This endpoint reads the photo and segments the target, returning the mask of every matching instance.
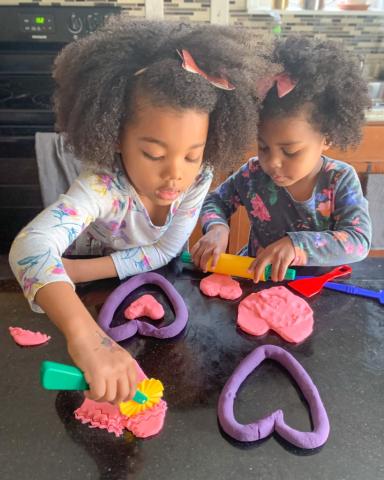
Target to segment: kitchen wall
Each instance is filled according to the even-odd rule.
[[[299,32],[305,35],[340,40],[352,51],[365,61],[365,70],[367,78],[372,80],[384,75],[384,12],[375,14],[369,11],[365,14],[361,11],[356,14],[349,12],[326,13],[321,11],[310,13],[294,13],[288,11],[281,13],[280,20],[275,18],[269,14],[247,14],[247,0],[208,0],[204,1],[192,0],[104,0],[89,2],[81,0],[38,1],[34,0],[23,0],[22,4],[47,5],[57,4],[68,5],[86,5],[109,4],[121,6],[129,16],[146,17],[154,17],[184,21],[241,25],[261,33],[270,33],[275,25],[281,21],[281,30],[283,36],[293,32]],[[11,1],[2,3],[19,4]]]

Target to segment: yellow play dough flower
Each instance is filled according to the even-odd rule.
[[[119,407],[122,414],[129,417],[137,414],[141,412],[150,408],[159,403],[163,395],[164,388],[162,382],[159,380],[151,378],[152,379],[145,379],[137,385],[137,389],[142,393],[147,396],[148,400],[143,404],[138,403],[132,400],[125,402],[120,403]]]

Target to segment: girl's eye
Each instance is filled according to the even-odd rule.
[[[288,157],[293,157],[297,155],[300,151],[291,152],[287,152],[283,150],[284,155],[286,155]]]
[[[142,151],[143,155],[147,158],[154,161],[160,160],[164,158],[164,156],[153,156],[146,152]]]
[[[267,150],[268,147],[266,146],[258,145],[258,150],[263,152]]]
[[[194,158],[192,158],[186,157],[185,160],[190,163],[199,163],[200,161],[200,157]]]

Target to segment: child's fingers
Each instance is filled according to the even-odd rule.
[[[205,272],[206,272],[207,264],[209,260],[212,256],[214,249],[213,247],[209,247],[211,248],[206,248],[201,256],[200,261],[200,268]]]
[[[117,395],[117,381],[116,377],[113,376],[112,378],[108,378],[106,392],[103,398],[103,401],[106,401],[111,403],[115,402]]]
[[[119,404],[120,403],[128,400],[129,399],[130,389],[130,384],[128,374],[127,372],[127,375],[121,375],[117,381],[117,389],[115,403]]]
[[[102,378],[101,378],[97,376],[95,377],[91,377],[89,381],[87,380],[90,386],[90,390],[85,392],[85,396],[90,399],[98,401],[104,398],[104,397],[106,393],[106,381]]]
[[[275,259],[271,265],[271,280],[275,282],[281,281],[280,278],[281,266],[282,268],[281,262],[279,259]]]
[[[128,399],[132,399],[137,389],[137,374],[136,369],[133,365],[133,367],[128,369],[127,376],[128,381],[129,385],[129,390]]]
[[[271,264],[269,256],[260,256],[253,262],[254,282],[258,283],[263,276],[265,269],[270,262]]]
[[[221,252],[219,248],[216,247],[213,251],[212,254],[212,259],[211,264],[212,268],[215,268],[219,260],[219,258],[222,252]]]

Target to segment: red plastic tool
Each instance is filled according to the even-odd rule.
[[[288,286],[297,291],[306,297],[310,297],[321,291],[322,288],[326,282],[338,277],[344,276],[349,274],[352,272],[352,268],[346,264],[341,266],[337,267],[327,273],[314,278],[302,279],[295,280],[288,283]]]

